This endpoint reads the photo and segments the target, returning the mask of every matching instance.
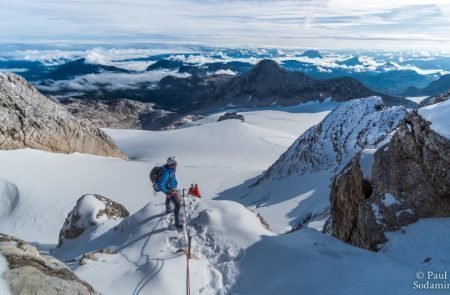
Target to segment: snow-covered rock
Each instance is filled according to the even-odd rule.
[[[129,212],[124,206],[105,197],[95,194],[87,194],[80,198],[73,209],[68,215],[60,232],[59,239],[58,248],[64,247],[68,240],[78,240],[74,243],[78,244],[82,243],[87,238],[86,236],[91,234],[96,231],[101,230],[101,227],[106,223],[111,226],[111,224],[117,224],[124,218],[129,217]]]
[[[79,278],[64,264],[50,255],[40,254],[35,247],[23,241],[7,235],[0,234],[0,274],[4,271],[3,275],[11,289],[13,294],[56,294],[87,295],[98,294],[89,284]],[[0,290],[1,294],[6,294],[2,292],[5,288],[0,279]],[[2,261],[3,255],[9,265],[5,269],[5,261]]]
[[[403,119],[407,113],[405,107],[399,106],[387,108],[379,97],[371,97],[363,99],[357,99],[346,102],[327,115],[321,123],[311,128],[299,137],[295,142],[265,173],[265,178],[275,178],[288,176],[293,174],[302,175],[307,173],[325,170],[339,171],[358,152],[366,148],[375,147],[389,138],[389,135]]]
[[[433,110],[446,102],[442,102],[412,113],[403,121],[389,143],[379,148],[373,155],[370,171],[362,164],[362,154],[358,154],[333,181],[331,194],[333,235],[342,240],[357,246],[373,250],[377,250],[380,244],[386,242],[385,232],[397,230],[401,227],[412,223],[421,218],[434,217],[448,217],[450,213],[450,140],[439,134],[449,131],[448,116],[433,116]],[[442,111],[447,108],[443,104]],[[434,128],[440,130],[435,133]],[[427,120],[432,120],[431,125]],[[366,176],[371,173],[371,177]],[[427,119],[423,118],[422,113]]]
[[[39,93],[34,87],[21,77],[10,73],[0,73],[0,149],[16,149],[29,147],[48,151],[68,153],[78,152],[106,156],[126,158],[124,154],[119,150],[109,136],[99,129],[90,126],[74,117],[62,106]]]

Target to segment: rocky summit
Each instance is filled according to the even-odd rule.
[[[79,120],[70,114],[64,107],[39,93],[32,85],[22,78],[14,74],[6,73],[0,73],[0,149],[9,149],[32,148],[55,152],[70,153],[77,152],[105,156],[119,157],[125,159],[126,157],[117,147],[109,136],[99,129]]]

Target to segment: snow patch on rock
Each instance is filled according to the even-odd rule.
[[[396,204],[401,204],[393,195],[389,193],[385,193],[383,198],[381,200],[385,207],[389,207]]]
[[[92,194],[87,194],[80,198],[73,209],[68,215],[60,232],[58,248],[63,247],[66,242],[70,240],[79,240],[75,243],[84,243],[88,236],[96,232],[106,231],[114,225],[118,224],[122,219],[129,216],[129,213],[124,206],[100,195]]]
[[[363,175],[363,178],[367,180],[371,180],[372,176],[372,168],[374,160],[374,155],[377,150],[378,149],[366,149],[361,152],[360,160],[359,162],[361,171]]]
[[[374,215],[376,222],[376,223],[381,225],[383,220],[383,217],[381,213],[380,212],[380,208],[378,204],[374,203],[371,204],[372,211]]]

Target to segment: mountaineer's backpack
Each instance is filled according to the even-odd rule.
[[[158,183],[161,179],[163,170],[163,167],[161,166],[155,166],[151,171],[149,176],[151,181],[153,185],[154,190],[157,192],[161,191],[161,189],[154,184]]]

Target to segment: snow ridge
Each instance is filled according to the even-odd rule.
[[[375,147],[389,139],[391,133],[404,118],[408,112],[404,106],[397,106],[389,108],[385,107],[380,97],[367,97],[369,98],[351,100],[337,107],[334,111],[327,115],[321,123],[312,127],[296,140],[292,146],[265,172],[264,178],[275,177],[284,177],[295,173],[299,175],[325,170],[338,171],[358,152],[366,148]]]

